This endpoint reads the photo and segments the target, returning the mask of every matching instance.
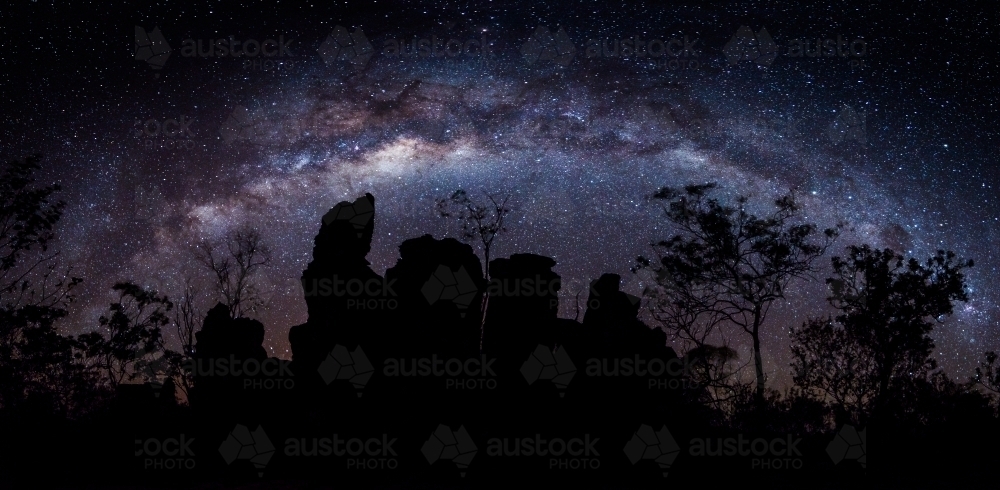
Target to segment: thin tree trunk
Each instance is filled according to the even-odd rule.
[[[488,291],[485,291],[483,297],[481,308],[482,311],[481,318],[480,345],[479,346],[480,355],[483,356],[483,343],[485,327],[486,316],[487,308],[488,310],[489,295]]]
[[[490,284],[489,269],[490,252],[488,246],[484,246],[484,255],[485,261],[484,274],[487,284],[483,296],[481,304],[481,319],[480,342],[479,349],[481,357],[483,354],[483,348],[485,327],[489,298],[489,288]]]
[[[761,321],[760,314],[760,306],[754,307],[754,320],[752,333],[756,375],[756,387],[755,400],[759,408],[763,408],[764,402],[764,374],[761,355],[759,331]]]

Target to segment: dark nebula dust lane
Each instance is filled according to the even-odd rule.
[[[621,274],[625,292],[640,294],[645,278],[628,272],[651,241],[668,233],[658,207],[645,197],[662,187],[717,181],[721,197],[747,194],[758,211],[789,190],[802,201],[807,218],[824,228],[845,219],[850,226],[835,248],[862,242],[925,258],[941,247],[977,261],[969,277],[971,299],[935,330],[936,357],[954,377],[966,377],[983,351],[1000,348],[1000,282],[997,137],[997,60],[974,38],[947,35],[961,29],[990,39],[998,20],[952,5],[905,12],[870,6],[848,11],[761,8],[753,4],[623,7],[616,11],[592,2],[576,8],[540,5],[483,8],[453,5],[437,10],[411,6],[262,7],[254,22],[209,6],[124,8],[100,22],[72,20],[86,5],[58,6],[32,2],[2,16],[12,32],[3,55],[4,158],[44,154],[46,178],[61,183],[67,206],[58,230],[62,258],[85,281],[66,328],[76,334],[95,328],[116,280],[134,279],[176,296],[187,278],[208,279],[189,253],[191,244],[245,223],[258,226],[277,253],[262,282],[269,304],[256,314],[268,330],[265,345],[275,357],[290,357],[287,329],[307,319],[298,278],[308,263],[322,215],[337,203],[371,193],[376,197],[375,239],[368,258],[377,274],[394,265],[401,241],[424,234],[456,237],[459,230],[435,214],[434,200],[457,190],[510,194],[514,210],[493,254],[534,253],[555,258],[563,283],[560,317],[574,317],[573,296],[606,271]],[[800,282],[766,325],[765,368],[776,379],[788,375],[788,328],[826,311],[824,284]],[[236,40],[258,56],[221,56]],[[150,53],[135,56],[140,32],[149,39]]]

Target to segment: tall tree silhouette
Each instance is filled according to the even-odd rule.
[[[462,227],[462,238],[467,242],[478,242],[482,247],[484,258],[483,274],[488,286],[482,297],[480,344],[480,352],[483,351],[482,339],[484,334],[489,298],[490,270],[491,253],[494,242],[499,235],[506,231],[504,221],[511,210],[506,206],[510,196],[499,197],[493,194],[485,194],[489,204],[474,202],[464,190],[458,189],[447,199],[441,198],[436,200],[437,210],[441,217],[458,219]]]
[[[74,340],[58,333],[55,323],[67,314],[67,308],[73,299],[72,289],[83,280],[70,276],[71,270],[56,272],[58,253],[48,249],[55,236],[53,228],[62,215],[65,203],[52,198],[61,189],[57,184],[41,187],[35,185],[35,174],[41,167],[41,156],[34,155],[21,160],[7,160],[0,167],[0,406],[11,407],[34,397],[49,400],[47,409],[58,410],[68,409],[85,373],[77,360]]]
[[[194,248],[194,254],[197,260],[213,273],[217,292],[230,311],[230,316],[234,318],[244,316],[244,312],[251,311],[263,305],[263,299],[252,279],[261,268],[267,266],[273,257],[269,245],[265,243],[258,229],[248,225],[244,225],[231,231],[222,240],[204,240]]]
[[[832,290],[829,300],[838,313],[835,317],[823,321],[811,320],[792,332],[794,381],[801,387],[817,391],[831,397],[852,418],[876,417],[882,415],[892,398],[907,387],[908,380],[928,375],[937,366],[930,356],[934,345],[930,335],[934,325],[953,312],[954,301],[967,301],[964,272],[974,262],[956,260],[953,252],[940,250],[922,264],[915,258],[906,259],[890,249],[880,250],[865,246],[848,246],[846,257],[832,257],[834,276],[826,280]]]
[[[199,291],[192,283],[190,278],[185,281],[185,287],[173,319],[177,335],[182,347],[182,353],[187,356],[191,356],[194,352],[195,338],[195,331],[201,318],[201,315],[196,305],[199,295]]]
[[[668,202],[663,208],[665,217],[678,233],[668,239],[651,243],[658,257],[654,260],[639,256],[634,271],[648,267],[655,273],[656,285],[645,292],[653,298],[653,310],[667,332],[695,342],[703,342],[714,329],[735,326],[751,338],[756,377],[755,401],[761,407],[765,400],[765,378],[761,353],[761,329],[774,302],[785,297],[788,284],[795,279],[811,277],[816,259],[822,256],[839,233],[839,228],[828,228],[820,234],[814,224],[802,222],[801,208],[792,195],[785,195],[774,201],[775,210],[762,218],[747,211],[748,196],[737,196],[735,207],[706,196],[717,184],[711,184],[690,185],[681,190],[665,187],[656,192],[651,198]]]
[[[171,377],[177,379],[177,386],[188,400],[190,400],[190,391],[193,384],[192,374],[185,367],[191,365],[195,352],[196,331],[202,316],[196,305],[201,292],[192,283],[192,279],[186,278],[184,290],[175,310],[173,320],[177,336],[181,346],[181,352],[168,354],[168,359],[171,365]]]

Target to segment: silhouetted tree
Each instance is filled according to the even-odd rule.
[[[4,294],[7,301],[25,300],[25,294],[42,294],[31,288],[31,274],[55,259],[59,253],[46,254],[49,243],[54,237],[53,226],[60,219],[65,203],[61,201],[51,202],[52,195],[61,189],[57,184],[41,188],[34,187],[34,174],[40,167],[40,156],[34,156],[21,160],[7,161],[0,176],[0,294]],[[42,252],[24,263],[25,255],[35,251]],[[36,303],[46,301],[47,296],[42,298],[34,297]],[[5,296],[17,292],[16,297]]]
[[[436,200],[437,208],[441,217],[448,218],[456,218],[460,221],[462,228],[462,238],[467,242],[479,242],[483,251],[483,274],[488,286],[490,282],[490,271],[491,253],[494,242],[498,235],[506,231],[504,223],[507,216],[511,210],[507,206],[510,195],[502,197],[492,194],[486,194],[489,203],[485,204],[472,201],[464,190],[458,189],[447,199],[442,198]],[[483,349],[482,340],[484,334],[489,298],[489,285],[482,297],[481,316],[480,353]]]
[[[975,368],[975,376],[972,377],[971,381],[980,385],[991,392],[1000,394],[1000,370],[995,366],[998,356],[995,351],[989,351],[984,354],[984,359],[979,362],[979,367]]]
[[[954,301],[968,301],[963,270],[973,265],[972,261],[956,261],[954,252],[940,250],[923,264],[914,258],[906,259],[889,249],[879,250],[866,246],[848,246],[846,257],[832,257],[834,276],[826,280],[831,289],[829,300],[838,313],[835,317],[820,321],[811,320],[792,332],[793,370],[796,384],[829,397],[848,415],[854,419],[881,414],[894,396],[899,400],[903,398],[900,394],[913,380],[929,377],[937,366],[931,355],[934,345],[930,335],[934,324],[953,312]]]
[[[181,344],[183,354],[189,356],[193,354],[195,339],[195,331],[201,316],[196,306],[197,299],[200,294],[189,278],[185,283],[185,288],[173,318],[178,338]]]
[[[979,361],[979,366],[975,368],[975,375],[970,378],[969,384],[974,387],[981,387],[987,391],[993,405],[996,414],[1000,415],[1000,395],[1000,376],[1000,369],[995,365],[998,358],[997,352],[989,351],[984,354],[984,358]]]
[[[214,276],[217,293],[229,309],[231,318],[242,317],[245,311],[252,311],[263,305],[263,300],[253,280],[253,276],[263,267],[267,266],[273,257],[269,245],[265,243],[258,229],[246,225],[231,231],[221,240],[204,240],[195,247],[194,254],[197,260],[211,270]]]
[[[707,343],[703,343],[687,350],[684,354],[691,371],[686,373],[689,377],[689,382],[693,384],[696,389],[705,389],[708,397],[701,401],[724,413],[732,414],[737,411],[736,407],[742,405],[747,393],[753,393],[752,384],[739,379],[736,375],[747,365],[733,367],[739,357],[737,351],[726,345],[718,346]]]
[[[0,168],[0,406],[9,408],[34,398],[48,410],[63,411],[72,408],[74,397],[87,389],[87,377],[73,339],[58,333],[55,323],[67,314],[67,307],[73,300],[72,289],[83,280],[69,275],[71,270],[61,273],[56,272],[58,252],[49,252],[49,244],[55,238],[53,227],[61,217],[65,202],[53,200],[53,194],[61,189],[57,184],[41,187],[35,186],[35,174],[40,168],[41,156],[31,156],[22,160],[7,160]]]
[[[756,401],[763,405],[765,379],[761,354],[761,328],[774,301],[784,298],[789,283],[794,279],[811,277],[816,259],[823,255],[839,233],[839,227],[826,229],[817,241],[817,225],[802,222],[801,208],[790,194],[773,201],[777,210],[766,216],[759,217],[747,211],[748,197],[738,196],[734,207],[706,195],[716,184],[687,185],[683,190],[662,188],[651,197],[668,203],[664,208],[665,216],[678,232],[673,237],[651,244],[658,255],[655,261],[639,256],[634,271],[648,267],[655,273],[656,287],[647,287],[645,294],[652,296],[654,316],[672,336],[701,345],[717,329],[735,326],[752,339],[756,378]]]
[[[119,299],[110,305],[108,314],[99,318],[101,329],[107,332],[106,337],[97,331],[82,335],[79,338],[94,366],[104,372],[111,387],[115,388],[124,381],[144,377],[144,381],[156,382],[157,370],[149,370],[150,363],[162,355],[165,350],[162,337],[162,327],[170,322],[167,313],[174,307],[167,297],[159,296],[155,290],[147,290],[131,282],[114,284],[113,290],[119,293]]]
[[[856,424],[861,424],[865,414],[870,413],[877,392],[876,369],[873,356],[857,342],[832,317],[824,319],[808,319],[801,328],[793,329],[791,333],[792,341],[791,349],[793,356],[793,381],[802,391],[804,398],[815,399],[830,403],[837,413],[837,418],[846,418]]]
[[[181,352],[168,354],[168,360],[171,367],[170,378],[180,381],[176,385],[184,394],[186,398],[190,399],[190,389],[193,383],[192,375],[184,367],[189,365],[195,353],[195,333],[202,316],[196,305],[200,293],[189,278],[185,282],[185,287],[174,314],[173,322],[176,329],[177,336],[181,346]]]

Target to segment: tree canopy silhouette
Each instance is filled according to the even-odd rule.
[[[70,276],[71,270],[61,273],[57,271],[58,252],[50,252],[49,247],[55,236],[53,228],[61,217],[65,203],[53,197],[61,188],[57,184],[41,187],[36,185],[35,173],[41,169],[41,156],[34,155],[21,160],[9,160],[3,163],[0,173],[0,407],[13,407],[31,399],[44,400],[45,410],[62,411],[72,408],[72,394],[81,389],[85,375],[72,339],[57,332],[56,322],[67,315],[67,308],[73,299],[72,289],[83,280]]]
[[[884,412],[894,396],[899,397],[908,387],[908,380],[925,377],[938,366],[931,356],[934,345],[930,335],[934,325],[953,312],[954,301],[968,301],[964,271],[973,265],[973,261],[956,260],[954,252],[940,250],[923,263],[914,258],[907,259],[890,249],[879,250],[868,246],[848,246],[846,257],[832,257],[834,276],[826,280],[831,290],[830,302],[837,311],[836,316],[823,320],[811,320],[792,332],[794,382],[800,387],[829,397],[846,416],[859,423],[869,416],[888,415]]]
[[[107,331],[107,337],[96,331],[78,337],[95,366],[103,372],[113,389],[122,383],[144,377],[143,381],[155,381],[157,373],[146,365],[164,351],[162,329],[169,321],[168,312],[174,307],[167,297],[159,295],[157,291],[144,289],[134,283],[118,282],[112,289],[120,294],[118,300],[109,306],[109,314],[101,316],[99,320],[101,328]]]
[[[216,291],[229,310],[231,317],[243,317],[245,312],[250,312],[263,305],[263,299],[253,280],[254,276],[271,262],[272,256],[271,248],[263,239],[258,229],[245,225],[228,232],[224,238],[219,240],[204,240],[193,249],[196,259],[213,273]]]
[[[788,284],[795,279],[811,277],[816,259],[822,256],[839,233],[839,228],[828,228],[819,233],[816,224],[802,222],[801,208],[792,195],[785,195],[774,201],[775,210],[766,216],[758,217],[747,210],[749,197],[737,196],[735,205],[727,205],[708,195],[717,185],[710,183],[701,185],[688,185],[682,190],[666,187],[653,194],[652,199],[666,202],[664,216],[677,232],[674,236],[651,244],[658,257],[653,260],[640,256],[633,271],[648,268],[655,272],[656,286],[647,288],[646,294],[652,297],[652,313],[670,335],[702,347],[713,332],[734,326],[752,340],[756,379],[755,399],[759,405],[764,401],[765,377],[761,355],[761,329],[774,302],[785,297]]]

